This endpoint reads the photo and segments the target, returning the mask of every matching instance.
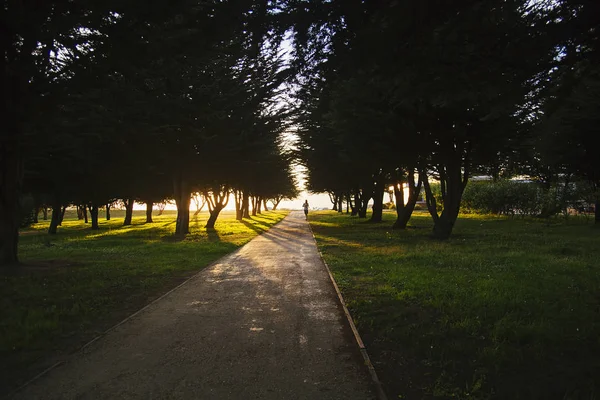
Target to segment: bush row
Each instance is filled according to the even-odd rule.
[[[468,213],[488,213],[510,215],[525,215],[548,217],[562,213],[566,215],[573,210],[578,212],[589,211],[590,205],[594,203],[594,191],[590,184],[583,182],[561,182],[551,185],[543,185],[533,182],[501,180],[496,182],[482,181],[469,183],[464,191],[461,211]]]

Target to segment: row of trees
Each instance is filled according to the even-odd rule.
[[[31,193],[38,204],[50,204],[55,211],[67,204],[86,204],[95,216],[99,206],[118,199],[131,206],[134,200],[152,203],[170,196],[178,206],[177,233],[188,232],[190,193],[202,192],[208,200],[212,225],[231,195],[237,203],[238,214],[245,215],[251,198],[272,198],[293,193],[295,185],[290,167],[291,155],[282,150],[281,134],[294,120],[299,133],[298,157],[307,168],[309,189],[349,199],[360,216],[366,216],[367,202],[374,200],[372,220],[380,222],[384,195],[388,186],[396,187],[398,228],[406,226],[421,187],[425,190],[436,237],[447,238],[451,234],[465,186],[474,172],[501,177],[524,173],[550,186],[566,174],[600,186],[597,127],[600,84],[598,28],[600,5],[590,0],[496,0],[363,2],[358,0],[246,0],[104,1],[10,1],[2,9],[2,134],[0,138],[0,265],[16,264],[21,193]],[[288,31],[292,33],[294,52],[290,68],[285,64],[280,45]],[[292,113],[285,90],[290,79],[297,108]],[[440,182],[442,205],[432,194],[430,179]],[[409,190],[408,203],[404,204],[403,190]]]
[[[99,229],[98,220],[98,208],[103,210],[106,220],[111,220],[111,213],[114,209],[125,210],[123,226],[131,225],[133,216],[133,202],[125,199],[105,204],[101,207],[93,208],[90,204],[73,204],[78,220],[83,220],[86,224],[91,222],[91,229]],[[23,219],[21,223],[23,227],[39,222],[40,212],[44,221],[48,220],[49,210],[56,219],[50,224],[49,233],[53,234],[57,233],[57,227],[62,225],[66,211],[69,205],[64,205],[55,212],[46,204],[36,203],[34,198],[30,195],[24,197],[21,202]],[[276,210],[280,202],[288,196],[280,195],[274,198],[264,198],[260,196],[251,196],[248,202],[242,208],[241,203],[236,209],[236,219],[241,220],[250,216],[255,216],[263,211]],[[146,223],[153,223],[153,211],[158,210],[158,216],[162,215],[168,204],[172,204],[170,200],[164,199],[156,203],[147,201],[145,211]],[[206,205],[211,206],[212,198],[200,193],[193,193],[191,199],[195,204],[194,217],[198,216],[203,210]]]
[[[98,208],[119,199],[130,212],[136,200],[150,205],[170,197],[178,208],[176,234],[189,232],[189,209],[192,192],[203,193],[211,215],[206,227],[211,228],[231,196],[240,201],[237,209],[247,216],[250,197],[259,201],[294,195],[296,189],[291,167],[291,155],[283,149],[281,135],[290,122],[290,108],[280,100],[291,72],[284,62],[281,45],[284,34],[276,2],[246,0],[234,2],[181,0],[169,1],[57,1],[8,2],[2,10],[2,83],[3,91],[2,114],[3,131],[0,141],[0,265],[17,264],[18,229],[20,222],[19,203],[24,193],[32,196],[36,207],[47,205],[53,209],[50,233],[55,233],[64,207],[71,204],[89,208],[93,228],[97,228]]]
[[[598,124],[600,113],[600,30],[600,3],[582,0],[530,1],[425,1],[365,2],[357,1],[324,1],[307,3],[296,29],[297,64],[300,72],[296,96],[302,105],[299,120],[299,157],[307,168],[309,189],[316,192],[331,192],[338,203],[345,198],[359,216],[366,217],[367,202],[373,200],[372,221],[381,221],[384,194],[389,186],[395,187],[398,218],[394,228],[405,228],[422,186],[434,224],[433,235],[444,240],[450,236],[459,212],[462,196],[470,177],[475,173],[490,175],[496,179],[526,174],[549,188],[565,177],[585,181],[596,188],[596,223],[600,222],[600,168]],[[440,196],[433,194],[432,181],[439,182]],[[409,190],[408,203],[404,203],[404,190]]]

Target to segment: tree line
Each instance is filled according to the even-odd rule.
[[[427,0],[379,2],[345,1],[308,2],[296,31],[299,76],[296,97],[300,103],[298,155],[308,170],[308,187],[315,192],[329,192],[340,210],[343,201],[360,217],[367,217],[367,202],[373,201],[372,221],[381,222],[384,196],[390,186],[395,190],[397,218],[393,228],[405,229],[421,190],[425,193],[427,207],[434,221],[433,236],[442,239],[449,238],[459,213],[462,196],[471,177],[476,174],[491,175],[495,181],[525,174],[547,190],[576,181],[592,186],[594,191],[595,221],[600,224],[600,168],[598,122],[600,107],[600,2],[583,0],[529,1],[446,1]]]
[[[248,215],[251,203],[258,207],[262,199],[296,195],[295,182],[291,166],[294,159],[307,167],[309,191],[330,192],[338,205],[345,200],[357,216],[366,217],[368,203],[373,200],[372,222],[381,221],[385,192],[392,185],[397,199],[395,228],[406,228],[419,193],[424,190],[434,225],[434,237],[449,238],[456,220],[465,188],[473,174],[488,174],[497,179],[526,174],[550,189],[562,180],[586,182],[596,190],[596,222],[600,221],[598,190],[600,183],[598,112],[600,87],[599,50],[600,3],[590,0],[463,0],[459,1],[261,0],[220,1],[212,0],[119,0],[43,1],[8,1],[2,9],[2,134],[0,138],[0,265],[15,265],[23,194],[31,195],[36,207],[49,204],[53,213],[50,233],[55,232],[63,208],[70,203],[88,208],[95,228],[99,207],[120,200],[129,211],[136,200],[149,204],[172,198],[178,209],[176,232],[184,235],[189,229],[189,206],[192,193],[202,193],[211,213],[206,227],[212,227],[228,200],[235,202],[238,218]],[[298,132],[297,150],[289,152],[282,145],[282,133],[290,128]],[[283,55],[287,37],[293,46],[289,62]],[[433,182],[439,182],[439,195],[434,195]]]
[[[56,233],[66,206],[75,205],[90,212],[92,229],[98,229],[98,210],[119,200],[126,208],[125,224],[131,223],[131,212],[135,201],[146,203],[151,211],[152,205],[170,198],[177,206],[176,234],[188,234],[192,193],[202,193],[210,213],[206,228],[213,228],[221,210],[231,201],[236,203],[238,219],[248,215],[251,201],[257,207],[266,200],[296,195],[296,184],[291,165],[292,154],[282,146],[282,134],[291,123],[291,109],[281,98],[292,73],[280,47],[286,31],[274,1],[138,1],[8,1],[2,9],[2,43],[3,131],[0,145],[0,265],[16,265],[19,224],[26,213],[21,210],[25,194],[32,199],[34,211],[43,206],[52,208],[49,234]]]

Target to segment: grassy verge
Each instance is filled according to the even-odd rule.
[[[217,222],[216,229],[208,232],[203,227],[209,215],[202,213],[191,222],[191,233],[184,238],[174,237],[175,212],[165,212],[164,216],[154,217],[155,223],[145,224],[144,212],[135,212],[132,226],[122,227],[122,212],[115,211],[111,221],[100,221],[100,231],[93,231],[72,215],[67,215],[58,235],[52,237],[46,234],[48,222],[39,223],[21,233],[19,252],[24,266],[17,272],[0,275],[0,389],[7,390],[22,382],[24,378],[47,366],[61,354],[75,349],[112,325],[178,284],[215,260],[234,250],[282,219],[288,213],[284,211],[267,212],[239,223],[232,212],[224,212]]]
[[[435,242],[428,238],[432,226],[429,215],[418,214],[413,217],[411,229],[399,233],[389,229],[395,215],[387,214],[384,224],[370,224],[354,218],[329,212],[311,213],[311,222],[318,244],[333,272],[391,398],[422,399],[600,399],[600,229],[582,220],[554,220],[549,223],[531,219],[511,219],[486,216],[461,216],[451,241]]]

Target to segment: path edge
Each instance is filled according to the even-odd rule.
[[[178,285],[147,304],[143,307],[119,322],[99,334],[95,337],[72,352],[68,354],[61,360],[53,364],[18,387],[7,394],[4,398],[8,400],[31,384],[55,369],[66,363],[71,358],[75,355],[84,352],[88,347],[138,315],[154,304],[190,282],[206,270],[220,262],[223,258],[231,256],[237,253],[251,241],[259,237],[289,217],[291,210],[286,216],[272,226],[267,230],[258,234],[248,242],[240,246],[232,252],[223,256],[216,260],[210,263]],[[379,399],[386,400],[388,399]]]
[[[330,279],[337,294],[338,299],[341,306],[352,331],[355,339],[368,370],[376,390],[378,399],[381,400],[388,400],[383,388],[381,381],[380,381],[368,354],[366,347],[358,331],[341,292],[333,275],[318,246],[318,244],[310,223],[307,220],[307,223],[320,258],[325,267]]]

